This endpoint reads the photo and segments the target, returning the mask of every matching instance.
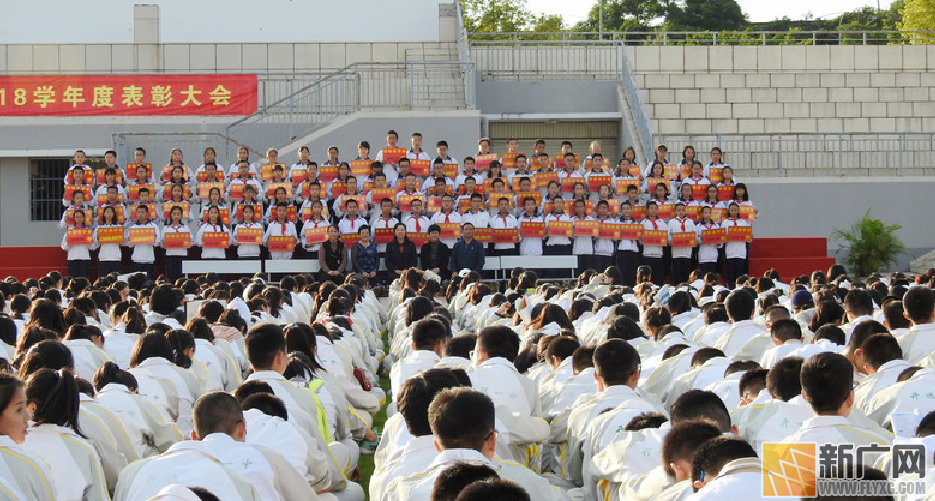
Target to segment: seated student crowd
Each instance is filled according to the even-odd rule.
[[[62,248],[68,252],[69,275],[90,277],[91,262],[98,263],[98,276],[121,271],[126,260],[133,272],[144,272],[155,279],[155,263],[163,261],[169,280],[180,278],[182,262],[199,246],[201,259],[317,257],[333,226],[350,259],[328,262],[328,271],[356,271],[373,280],[385,259],[389,278],[409,264],[391,270],[386,248],[394,239],[395,227],[401,223],[417,251],[432,241],[431,262],[444,263],[436,242],[441,242],[453,254],[468,222],[476,234],[477,243],[466,242],[473,256],[481,247],[487,255],[579,255],[580,270],[618,265],[631,287],[637,265],[648,265],[657,286],[670,277],[676,284],[686,281],[690,270],[721,271],[731,283],[746,272],[749,228],[757,213],[744,183],[738,183],[719,148],[714,148],[707,166],[695,158],[694,147],[685,146],[681,161],[669,160],[666,146],[660,145],[645,166],[638,165],[633,148],[627,148],[616,165],[603,155],[600,141],[593,141],[585,158],[572,151],[572,142],[562,141],[560,152],[550,157],[544,140],[537,140],[529,156],[519,151],[519,141],[511,138],[503,155],[491,154],[489,139],[478,140],[478,154],[457,160],[450,155],[447,140],[437,140],[434,161],[422,148],[422,134],[413,132],[409,149],[398,146],[398,133],[389,130],[384,147],[371,159],[369,141],[360,141],[354,161],[340,161],[338,147],[329,147],[326,162],[312,162],[308,147],[300,147],[295,165],[282,162],[276,149],[269,149],[265,158],[251,160],[248,148],[239,148],[236,162],[225,168],[210,146],[203,151],[203,164],[194,170],[183,162],[182,150],[174,148],[165,167],[147,162],[145,149],[136,148],[134,163],[119,167],[115,151],[106,152],[102,169],[88,167],[86,154],[79,150],[65,176]],[[447,274],[462,269],[431,266]],[[429,234],[433,224],[438,226],[438,236]],[[331,257],[339,257],[333,239]]]
[[[438,273],[404,268],[381,299],[358,272],[318,283],[303,275],[285,277],[276,286],[254,277],[226,283],[213,274],[172,283],[134,273],[121,282],[115,273],[94,282],[53,272],[40,279],[0,281],[0,418],[1,481],[5,499],[72,500],[220,499],[247,500],[365,499],[357,469],[361,454],[374,453],[375,473],[366,481],[372,500],[588,499],[724,499],[730,496],[763,497],[760,445],[767,442],[841,444],[871,448],[853,463],[865,479],[929,483],[935,467],[897,476],[889,445],[929,444],[935,425],[933,341],[925,334],[935,326],[935,269],[910,281],[901,274],[853,281],[839,266],[783,283],[772,269],[764,278],[741,277],[735,289],[722,288],[711,273],[690,284],[660,288],[643,278],[636,288],[619,285],[621,270],[585,271],[576,283],[540,284],[535,273],[516,268],[502,293],[498,283],[484,282],[476,271],[457,273],[443,291]],[[373,430],[373,416],[386,404],[389,417],[380,435]],[[390,375],[389,396],[376,385],[380,372]],[[819,470],[820,476],[853,476],[855,472]],[[185,302],[204,300],[186,319]]]

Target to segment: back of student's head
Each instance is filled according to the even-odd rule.
[[[690,366],[692,369],[703,365],[708,361],[714,358],[721,357],[726,357],[723,351],[716,348],[707,347],[697,350],[692,356]]]
[[[915,436],[920,438],[935,434],[935,411],[930,411],[922,418],[915,431]]]
[[[256,325],[248,331],[245,341],[245,345],[247,357],[251,365],[255,369],[268,369],[272,368],[278,354],[285,352],[286,347],[284,334],[281,326],[269,323],[265,323]]]
[[[921,324],[931,322],[935,313],[935,294],[932,290],[925,287],[913,287],[906,292],[902,299],[904,309],[907,317],[915,324]]]
[[[164,315],[168,315],[174,313],[180,304],[180,299],[179,295],[175,289],[168,285],[160,285],[153,290],[150,302],[150,305],[153,312]]]
[[[839,353],[823,352],[812,356],[803,363],[800,376],[803,395],[816,413],[833,413],[838,411],[853,390],[853,367],[850,361]]]
[[[216,323],[225,310],[224,306],[217,301],[210,300],[203,302],[199,308],[198,316],[205,319],[210,324]]]
[[[134,390],[139,387],[134,375],[119,368],[115,362],[108,361],[98,368],[94,375],[93,380],[94,389],[99,391],[109,384],[120,384],[126,386],[129,390]]]
[[[744,372],[740,379],[738,387],[741,398],[755,399],[760,392],[767,387],[767,379],[769,371],[766,369],[754,369]]]
[[[468,334],[462,334],[462,335],[451,338],[447,341],[444,352],[444,356],[455,356],[470,359],[470,352],[475,349],[477,339],[476,335]]]
[[[628,342],[618,339],[612,339],[603,342],[595,348],[593,357],[595,373],[607,385],[625,385],[633,375],[639,373],[640,363],[640,356],[636,349]]]
[[[649,329],[658,329],[671,323],[671,316],[668,309],[661,307],[649,307],[644,314],[644,325]]]
[[[476,482],[499,479],[500,477],[494,469],[487,465],[475,463],[457,463],[441,471],[435,480],[431,495],[431,501],[454,501],[460,493],[468,486]]]
[[[66,370],[40,369],[30,375],[26,382],[25,388],[27,404],[35,404],[31,419],[39,424],[52,424],[72,429],[79,433],[78,424],[79,398],[78,386],[74,377],[70,371]]]
[[[690,390],[679,397],[673,404],[670,410],[670,421],[674,425],[680,422],[699,419],[714,422],[722,432],[727,433],[731,428],[731,423],[729,413],[723,401],[713,392],[700,390]]]
[[[261,380],[249,380],[251,381],[246,381],[237,388],[233,393],[234,397],[241,403],[245,401],[245,399],[255,394],[268,393],[273,393],[273,389],[268,382]]]
[[[799,395],[802,389],[801,380],[801,373],[804,360],[800,357],[786,357],[779,361],[770,369],[766,379],[767,388],[771,395],[776,398],[787,401]]]
[[[415,323],[412,329],[411,336],[416,350],[424,350],[433,351],[438,343],[444,343],[448,336],[448,330],[442,322],[435,319],[425,318]]]
[[[637,339],[645,337],[644,333],[637,322],[627,316],[617,316],[608,328],[607,333],[607,339],[619,339],[626,340]]]
[[[50,339],[41,341],[34,345],[27,353],[19,368],[19,374],[22,379],[41,369],[49,369],[53,370],[68,369],[74,368],[74,360],[70,349],[59,341]]]
[[[653,428],[660,428],[664,423],[668,422],[668,418],[664,414],[657,412],[645,412],[631,418],[625,427],[625,431],[636,431]]]
[[[770,332],[772,339],[783,343],[789,340],[802,340],[802,332],[800,324],[796,321],[786,317],[785,319],[777,320],[772,323],[770,330]]]
[[[579,373],[585,369],[594,367],[593,356],[596,346],[593,345],[579,346],[572,354],[572,365],[574,373]]]
[[[889,334],[875,334],[866,339],[861,345],[863,359],[865,363],[876,371],[885,363],[895,360],[901,360],[903,357],[903,352],[897,340]]]
[[[711,325],[718,322],[726,322],[730,320],[729,316],[726,309],[721,303],[709,303],[713,306],[705,311],[704,316],[705,325]]]
[[[758,457],[756,452],[751,445],[741,438],[737,437],[723,436],[711,439],[702,444],[696,451],[692,460],[692,481],[702,481],[702,472],[706,480],[718,475],[726,464],[737,459]]]
[[[430,427],[437,443],[445,449],[462,448],[481,451],[485,442],[495,430],[495,413],[493,401],[486,395],[470,388],[449,388],[438,393],[429,406],[428,413]]]
[[[213,433],[220,433],[231,435],[235,432],[238,424],[243,422],[243,415],[238,399],[226,392],[217,391],[202,395],[194,404],[192,416],[196,435],[201,439]]]
[[[696,450],[706,441],[717,437],[722,434],[721,430],[710,421],[700,420],[691,420],[677,423],[669,430],[663,441],[662,450],[663,469],[672,477],[676,476],[670,465],[680,462],[690,464]]]
[[[673,316],[691,310],[691,298],[687,291],[678,291],[669,296],[668,309]]]
[[[845,344],[846,335],[843,330],[837,325],[828,324],[821,327],[815,332],[814,339],[815,342],[822,340],[827,340],[835,344],[842,346]]]
[[[245,412],[254,409],[258,410],[264,414],[269,416],[278,417],[284,420],[288,420],[288,412],[285,403],[280,399],[271,393],[257,393],[249,396],[241,402],[241,410]]]
[[[907,328],[911,327],[910,320],[906,318],[903,302],[900,300],[891,300],[883,306],[885,324],[891,331],[895,329]]]
[[[504,326],[492,326],[483,328],[478,336],[476,349],[484,351],[489,358],[498,357],[504,358],[512,362],[516,357],[519,351],[519,338],[515,331],[508,327]]]
[[[730,319],[736,322],[751,319],[755,309],[755,298],[749,293],[744,290],[733,290],[727,297],[725,304],[726,309]]]
[[[737,361],[731,362],[725,370],[724,377],[728,376],[735,373],[741,372],[745,372],[753,370],[760,369],[761,367],[759,363],[755,361],[749,360],[743,360],[741,361]]]
[[[514,482],[502,479],[486,480],[472,483],[465,488],[455,499],[455,501],[530,501],[530,495],[521,486]]]
[[[577,339],[565,336],[558,336],[550,341],[546,350],[546,354],[547,360],[552,360],[553,357],[557,358],[560,362],[571,356],[580,345]]]
[[[844,305],[845,311],[855,316],[870,315],[873,313],[873,301],[868,291],[864,289],[855,289],[848,291],[844,299]]]
[[[870,337],[876,334],[890,334],[884,325],[874,320],[866,320],[856,325],[853,330],[849,341],[846,348],[846,353],[852,354]]]
[[[451,369],[429,369],[406,380],[400,389],[397,403],[399,412],[405,421],[407,428],[412,435],[416,437],[433,434],[429,421],[429,407],[436,395],[444,389],[464,386]]]
[[[405,325],[409,326],[433,312],[434,307],[431,300],[422,296],[416,296],[406,304]]]

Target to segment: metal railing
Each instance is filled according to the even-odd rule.
[[[623,73],[622,57],[623,47],[620,41],[604,41],[599,44],[594,44],[587,41],[570,40],[566,41],[556,40],[520,40],[508,43],[475,41],[470,42],[470,56],[484,80],[521,80],[528,79],[543,80],[584,79],[607,80],[619,80]]]
[[[707,162],[707,153],[716,145],[724,151],[725,163],[734,167],[736,178],[813,176],[832,175],[843,176],[902,175],[931,175],[935,169],[935,133],[786,133],[782,134],[654,134],[652,144],[665,144],[672,155],[678,155],[684,146],[692,145],[697,153],[696,157]],[[670,161],[679,161],[673,157]]]
[[[286,145],[313,132],[336,118],[360,111],[429,109],[476,109],[474,65],[469,62],[401,62],[397,63],[356,63],[324,77],[286,97],[261,108],[255,113],[228,125],[224,135],[247,144],[258,153],[266,147]]]
[[[649,115],[641,92],[638,85],[631,65],[625,50],[620,50],[619,55],[622,72],[621,77],[621,84],[624,88],[626,101],[630,116],[638,135],[638,140],[643,149],[643,153],[646,157],[653,152],[653,130],[652,121]]]
[[[193,172],[199,166],[204,163],[202,155],[206,147],[214,147],[217,152],[217,163],[225,169],[236,159],[236,148],[240,146],[238,142],[220,133],[204,132],[141,132],[137,133],[112,133],[113,150],[117,152],[117,158],[128,159],[133,159],[135,148],[142,147],[147,151],[147,161],[157,169],[169,163],[170,153],[173,148],[180,148],[183,152],[183,162],[191,168]],[[251,158],[257,157],[252,153]],[[266,155],[264,151],[260,156]],[[234,155],[229,154],[232,150]]]
[[[495,33],[473,32],[467,34],[471,45],[533,44],[538,43],[583,44],[597,45],[619,43],[627,45],[846,45],[930,44],[935,43],[935,31],[884,31],[792,30],[788,31],[731,31],[709,32],[669,31],[626,32],[576,32],[572,31],[550,32],[505,32]]]

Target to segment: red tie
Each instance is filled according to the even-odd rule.
[[[685,226],[685,220],[683,219],[682,218],[681,223],[682,231],[684,232],[686,231]]]
[[[215,232],[219,231],[217,229],[217,226],[216,225],[212,225],[213,227],[213,231]]]
[[[352,219],[351,222],[351,228],[353,231],[355,224],[355,220]]]
[[[285,225],[284,223],[280,223],[281,225],[281,236],[285,236]]]
[[[650,220],[654,228],[654,230],[658,230],[658,229],[657,225],[656,220]]]
[[[508,227],[507,226],[507,222],[505,217],[501,216],[502,221],[503,219],[504,228]]]
[[[415,219],[416,227],[417,232],[421,232],[421,226],[418,218]]]
[[[449,214],[446,213],[445,216],[446,223],[447,225],[450,221],[449,220]]]

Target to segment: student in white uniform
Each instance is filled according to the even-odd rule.
[[[166,276],[170,283],[174,283],[175,280],[182,277],[182,261],[188,254],[188,248],[170,248],[165,250],[165,260]],[[170,211],[170,219],[163,229],[163,247],[165,244],[165,234],[171,234],[184,233],[190,235],[190,229],[188,224],[183,222],[182,217],[182,208],[175,206]],[[189,244],[191,244],[191,238],[189,235]]]
[[[189,434],[192,429],[191,413],[193,404],[200,392],[194,373],[177,366],[173,361],[176,355],[166,337],[156,332],[149,332],[139,336],[131,358],[129,371],[136,379],[139,386],[139,394],[164,410],[172,418],[183,435]],[[161,290],[157,288],[153,295],[175,293],[170,289]]]
[[[266,232],[263,237],[263,244],[268,245],[269,236],[290,236],[297,240],[297,232],[294,224],[286,220],[288,207],[285,203],[280,203],[276,209],[276,220],[270,223],[267,228]],[[293,252],[289,251],[287,252],[270,252],[270,259],[291,259]]]
[[[905,315],[911,323],[909,331],[900,341],[901,348],[907,361],[914,363],[932,354],[935,349],[935,304],[935,296],[931,290],[924,287],[912,287],[904,295],[902,301]]]
[[[704,244],[702,239],[704,231],[720,229],[720,225],[712,220],[712,207],[706,205],[702,207],[701,217],[695,227],[697,236],[698,250],[698,267],[702,273],[706,274],[708,273],[717,272],[718,250],[722,244]]]
[[[432,319],[422,319],[413,325],[411,333],[412,341],[411,345],[412,351],[408,356],[397,361],[393,366],[390,372],[391,394],[394,402],[398,400],[398,395],[403,383],[410,377],[423,370],[434,367],[439,361],[445,344],[449,337],[448,330],[442,322]]]
[[[63,344],[71,351],[74,360],[75,372],[78,377],[88,381],[92,380],[95,372],[101,365],[114,359],[104,350],[104,339],[99,327],[87,325],[73,325],[68,328]]]
[[[53,501],[55,497],[53,478],[48,466],[39,456],[22,447],[27,434],[30,419],[27,407],[27,399],[23,383],[13,376],[3,373],[0,377],[0,439],[0,475],[8,494],[15,500]]]
[[[260,244],[238,243],[237,236],[238,232],[245,230],[258,230],[262,233],[263,228],[262,223],[256,222],[255,217],[255,211],[254,207],[249,205],[244,207],[243,212],[245,222],[237,224],[232,234],[231,243],[237,246],[237,251],[238,257],[259,257],[260,253]]]
[[[461,215],[454,211],[454,201],[452,195],[446,194],[441,195],[441,211],[435,213],[430,221],[436,224],[458,224],[460,227],[461,219]],[[449,238],[445,239],[441,239],[439,240],[450,249],[457,243],[457,239]]]
[[[751,294],[740,288],[731,292],[725,300],[725,306],[731,321],[731,327],[722,334],[713,347],[721,350],[728,358],[733,358],[740,353],[747,344],[756,337],[763,335],[766,330],[752,319],[755,309],[755,300]]]
[[[200,228],[195,238],[194,245],[202,246],[201,259],[225,259],[226,255],[226,248],[222,247],[209,248],[203,247],[203,237],[206,232],[217,233],[224,233],[226,236],[226,242],[230,243],[230,234],[229,230],[220,220],[218,207],[214,206],[208,210],[208,219]]]
[[[641,264],[649,266],[652,270],[652,280],[655,285],[662,286],[667,274],[664,268],[663,253],[664,246],[650,245],[644,245],[643,247]],[[646,205],[646,219],[643,220],[643,226],[644,230],[668,230],[667,222],[657,218],[657,211],[658,209],[656,201],[649,201]]]
[[[545,255],[571,255],[571,238],[567,237],[559,237],[547,236],[545,243],[544,252]],[[548,235],[548,225],[554,222],[571,222],[571,219],[564,209],[564,200],[559,196],[552,198],[553,207],[553,211],[545,217],[546,229],[546,235]]]
[[[734,242],[728,241],[725,245],[725,255],[727,267],[727,274],[726,276],[728,287],[733,287],[737,279],[744,274],[744,270],[747,254],[747,242]],[[731,202],[728,208],[728,216],[722,223],[721,227],[726,229],[729,236],[731,228],[740,227],[750,227],[749,223],[739,218],[739,207],[736,203]]]
[[[92,211],[75,210],[73,214],[75,224],[67,228],[62,240],[61,248],[67,252],[67,259],[69,275],[73,277],[89,277],[90,265],[91,261],[90,252],[95,247],[93,239],[93,231],[91,231],[92,235],[92,243],[88,245],[81,244],[75,245],[68,245],[68,230],[72,229],[81,230],[91,230],[93,225],[93,220]]]
[[[43,458],[55,474],[52,479],[56,499],[60,501],[107,501],[109,497],[100,457],[94,447],[77,432],[79,401],[78,387],[73,375],[67,371],[55,371],[48,369],[40,369],[31,375],[26,384],[27,404],[32,411],[32,420],[35,424],[28,431],[23,446]]]
[[[714,424],[698,420],[699,421],[689,421],[673,426],[664,439],[662,451],[662,465],[674,483],[653,499],[664,501],[682,501],[694,492],[692,484],[692,459],[699,447],[709,440],[716,438],[722,435],[720,430]]]
[[[692,460],[692,485],[698,491],[686,499],[692,501],[701,501],[730,499],[759,500],[773,499],[763,495],[763,478],[762,465],[753,447],[740,438],[724,436],[711,439],[700,446]]]
[[[539,215],[534,198],[528,197],[523,200],[523,215],[517,219],[521,229],[523,223],[544,223],[543,218]],[[543,254],[543,238],[539,237],[526,237],[520,236],[519,251],[519,255],[524,255],[535,256]]]
[[[136,223],[128,227],[125,239],[126,245],[133,248],[131,256],[131,271],[146,273],[151,279],[155,277],[155,260],[154,247],[162,242],[162,233],[157,225],[149,220],[149,207],[145,205],[140,205],[135,208],[136,214]],[[154,233],[155,239],[154,243],[142,244],[129,244],[130,231],[136,229],[151,229]]]
[[[509,195],[500,197],[497,202],[498,212],[496,215],[490,218],[490,227],[494,229],[517,229],[519,224],[516,218],[510,212],[510,206]],[[514,243],[493,243],[494,255],[504,256],[517,255],[517,245]]]
[[[672,266],[674,281],[675,285],[686,282],[692,269],[692,247],[672,247]],[[674,233],[690,233],[695,234],[695,225],[693,221],[686,217],[686,207],[684,202],[676,202],[676,216],[668,222],[669,239],[671,243]]]

